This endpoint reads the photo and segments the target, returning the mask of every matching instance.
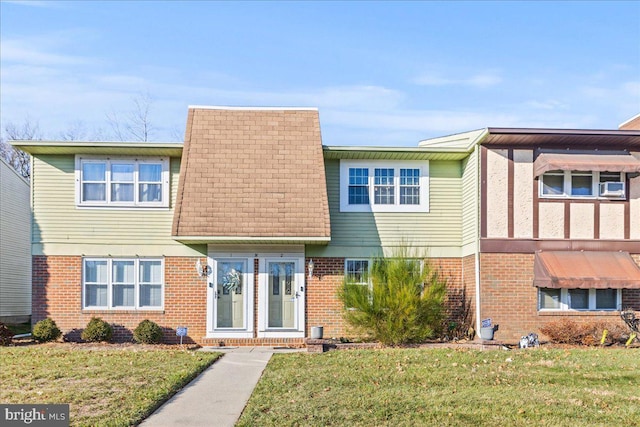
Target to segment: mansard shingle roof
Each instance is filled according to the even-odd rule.
[[[191,107],[189,110],[172,234],[179,240],[242,242],[246,240],[328,242],[330,235],[329,213],[318,111],[314,109],[264,109]]]

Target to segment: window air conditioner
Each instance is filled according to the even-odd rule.
[[[617,182],[611,181],[609,182],[604,182],[600,183],[600,195],[606,197],[625,197],[625,182]]]

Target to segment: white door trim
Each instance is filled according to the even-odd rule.
[[[305,265],[305,258],[303,253],[297,256],[277,257],[265,257],[259,258],[258,283],[258,326],[257,337],[262,338],[304,338],[305,332],[305,302],[306,298]],[[297,299],[296,315],[297,325],[296,329],[270,329],[267,327],[268,323],[268,272],[267,267],[269,262],[294,262],[295,266],[295,280],[296,292],[300,295]]]
[[[253,338],[254,334],[253,328],[254,320],[254,263],[253,258],[244,256],[215,256],[219,254],[211,254],[208,258],[208,265],[210,266],[212,273],[207,279],[207,321],[206,338]],[[218,260],[222,261],[233,260],[242,261],[246,262],[245,285],[243,291],[243,297],[245,306],[244,319],[245,328],[241,329],[214,329],[215,301],[215,292],[217,288],[217,266]]]

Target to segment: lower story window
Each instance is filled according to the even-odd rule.
[[[163,305],[163,293],[164,284],[163,271],[163,259],[113,259],[85,258],[83,264],[83,309],[161,309]]]
[[[368,284],[369,262],[368,260],[363,260],[347,259],[345,262],[345,275],[348,282],[354,284]]]
[[[539,288],[539,310],[580,310],[584,311],[603,310],[618,310],[621,304],[621,292],[617,289],[561,289]]]

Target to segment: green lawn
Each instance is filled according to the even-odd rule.
[[[538,349],[503,351],[481,351],[458,349],[396,349],[337,351],[317,355],[304,353],[273,356],[237,425],[243,426],[329,425],[364,426],[486,425],[491,426],[630,426],[640,424],[640,349],[589,348],[585,349]]]
[[[111,349],[107,346],[95,349],[80,349],[71,346],[57,345],[36,345],[20,347],[0,347],[0,403],[70,403],[71,426],[126,426],[135,425],[151,413],[154,409],[215,361],[221,354],[174,350],[137,350],[135,346],[127,349]]]

